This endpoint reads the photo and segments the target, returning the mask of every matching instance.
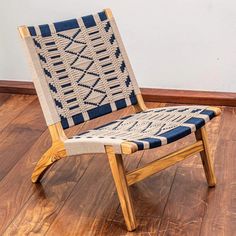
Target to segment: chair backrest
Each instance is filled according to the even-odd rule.
[[[137,103],[136,95],[141,94],[137,84],[114,19],[109,9],[97,14],[55,23],[51,24],[46,24],[33,27],[19,27],[21,35],[25,42],[30,57],[30,61],[33,66],[34,71],[33,81],[43,110],[47,125],[52,125],[60,121],[64,129],[78,124]]]

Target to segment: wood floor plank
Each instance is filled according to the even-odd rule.
[[[42,112],[39,104],[38,100],[34,100],[33,102],[29,104],[24,110],[21,115],[15,118],[0,134],[1,145],[0,160],[1,163],[0,168],[0,181],[20,159],[28,150],[42,133],[43,133],[46,128],[46,124],[43,118]]]
[[[11,223],[4,234],[9,235],[17,235],[15,234],[23,235],[27,234],[31,232],[36,233],[43,235],[47,230],[51,223],[54,219],[67,199],[77,182],[81,178],[88,167],[91,160],[92,160],[93,156],[89,155],[81,155],[77,157],[72,157],[65,159],[60,160],[57,164],[52,167],[47,176],[44,177],[41,186],[39,185],[25,205],[17,216]],[[114,119],[114,116],[118,116],[125,115],[131,113],[127,111],[118,111],[117,113],[111,114],[104,118],[100,118],[87,123],[83,127],[80,132],[90,129]],[[100,157],[98,155],[96,163],[96,168],[100,167],[97,163]],[[33,225],[28,223],[29,221],[33,221],[35,223]],[[33,211],[36,214],[32,214]],[[15,227],[17,224],[17,228]]]
[[[1,198],[0,205],[0,221],[3,224],[0,224],[0,236],[6,228],[13,220],[22,208],[34,193],[40,195],[40,192],[43,192],[43,185],[39,184],[33,184],[31,181],[31,175],[36,164],[40,157],[49,148],[51,144],[51,140],[50,135],[48,130],[45,130],[43,134],[36,141],[29,150],[11,170],[0,183],[0,194]],[[82,125],[80,125],[71,131],[75,132],[81,129]],[[70,170],[66,172],[70,175],[72,174]],[[73,133],[67,132],[69,135]],[[67,178],[67,175],[63,177]]]
[[[193,167],[183,167],[179,166],[177,170],[168,200],[160,225],[158,235],[199,235],[200,230],[201,226],[202,217],[204,216],[205,204],[206,204],[204,200],[207,196],[208,188],[205,181],[203,172],[201,169]]]
[[[1,133],[3,129],[13,121],[19,114],[25,110],[28,105],[36,99],[36,96],[24,95],[18,95],[14,94],[16,95],[12,95],[7,99],[4,102],[0,107],[0,118],[1,122],[0,123],[0,133]]]

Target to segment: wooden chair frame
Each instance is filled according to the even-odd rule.
[[[214,173],[207,139],[207,135],[205,127],[203,127],[195,132],[196,142],[170,154],[160,159],[153,161],[145,166],[132,171],[128,173],[126,173],[121,154],[116,154],[112,146],[105,146],[106,151],[120,202],[125,221],[128,231],[132,231],[136,229],[137,225],[135,217],[131,195],[128,187],[146,178],[195,154],[200,153],[206,177],[209,187],[214,187],[216,183],[216,179]],[[46,170],[56,161],[67,156],[66,150],[64,146],[64,142],[67,138],[60,123],[52,125],[48,127],[52,138],[52,146],[46,151],[37,164],[32,175],[32,182],[39,182]],[[130,142],[124,142],[121,144],[122,154],[131,154],[137,151],[137,147]],[[138,103],[135,107],[135,111],[143,111],[147,109],[141,95],[138,95]],[[219,108],[213,108],[218,112],[219,112]]]
[[[123,154],[131,154],[137,151],[137,147],[134,143],[128,142],[123,142],[121,145],[122,154],[117,154],[115,152],[112,146],[105,146],[105,148],[116,187],[122,210],[128,231],[132,231],[136,229],[137,225],[135,217],[131,195],[129,190],[129,186],[134,184],[160,171],[197,153],[200,153],[206,177],[209,187],[214,187],[216,183],[215,177],[211,160],[206,131],[205,127],[203,127],[195,132],[196,142],[186,147],[172,153],[158,160],[156,160],[142,167],[127,173],[126,173],[123,162],[122,155]],[[64,143],[67,138],[60,123],[57,123],[49,126],[49,130],[52,138],[52,145],[43,155],[37,164],[32,175],[32,182],[39,182],[45,172],[53,163],[62,158],[68,157],[67,155]],[[134,106],[136,112],[140,111],[144,111],[147,109],[144,102],[141,93],[137,97],[138,104]],[[27,37],[29,33],[26,26],[21,26],[19,30],[22,37]],[[104,9],[108,18],[112,17],[111,9]],[[216,114],[220,114],[220,108],[212,108]]]

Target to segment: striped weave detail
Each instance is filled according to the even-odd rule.
[[[103,11],[93,16],[91,15],[76,19],[55,23],[51,25],[41,25],[37,27],[28,27],[46,80],[57,111],[64,129],[83,122],[106,114],[111,112],[137,103],[136,96],[139,91],[134,78],[131,77],[116,37],[117,32],[112,28],[112,25]]]
[[[74,147],[69,147],[76,152],[84,151],[82,150],[77,150],[89,145],[92,152],[100,152],[104,149],[104,145],[112,144],[116,148],[116,152],[120,152],[120,144],[125,141],[133,142],[137,145],[139,150],[154,148],[160,146],[173,142],[195,131],[203,126],[216,115],[213,111],[204,106],[175,106],[177,107],[172,107],[152,109],[128,116],[97,128],[86,132],[82,134],[75,136],[68,140],[68,144],[74,144]]]

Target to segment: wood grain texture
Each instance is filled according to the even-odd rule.
[[[1,145],[0,160],[1,164],[0,167],[0,181],[21,158],[41,135],[47,127],[43,118],[42,112],[39,106],[38,100],[35,100],[29,104],[23,111],[20,116],[15,117],[11,123],[1,131],[0,135]]]
[[[202,128],[198,130],[195,133],[197,141],[198,140],[202,140],[203,144],[204,150],[201,151],[200,154],[202,161],[206,177],[209,187],[214,187],[216,184],[216,178],[214,172],[212,161],[212,156],[211,158],[210,151],[208,141],[207,132],[205,127],[202,127]]]
[[[42,183],[37,185],[31,183],[30,176],[35,165],[39,158],[51,145],[49,130],[44,131],[36,139],[35,132],[40,132],[42,123],[46,126],[38,103],[33,101],[30,107],[31,115],[25,111],[17,114],[1,132],[8,138],[9,146],[0,142],[0,150],[5,150],[8,157],[3,159],[11,166],[0,182],[0,235],[97,235],[132,235],[136,236],[173,235],[234,235],[236,222],[235,216],[236,212],[235,199],[236,187],[235,183],[236,125],[236,109],[228,107],[224,108],[221,116],[214,119],[206,126],[209,136],[209,145],[213,156],[217,181],[217,187],[208,190],[199,154],[167,169],[129,188],[135,199],[134,204],[138,227],[135,232],[127,232],[107,159],[105,155],[83,155],[61,160],[51,167],[50,171],[42,178]],[[190,135],[169,145],[154,149],[135,153],[124,158],[124,164],[128,171],[140,167],[177,149],[193,142],[195,135]],[[78,132],[82,132],[88,129],[128,114],[133,111],[127,109],[93,121],[84,126],[77,126],[66,131],[68,136]],[[15,147],[11,144],[18,137],[27,137],[26,141],[20,142]],[[1,100],[0,93],[0,104],[4,105],[13,96]],[[147,106],[154,107],[166,105],[153,102]],[[34,135],[32,139],[25,130]],[[15,109],[19,105],[15,99]],[[14,131],[10,128],[12,124]]]
[[[38,192],[38,187],[31,183],[30,179],[33,169],[39,158],[43,153],[50,145],[50,136],[47,129],[32,146],[22,157],[0,183],[0,195],[1,193],[0,209],[2,209],[0,212],[0,235],[2,235],[5,229],[8,225],[15,217],[19,212],[35,191]]]
[[[29,104],[36,100],[36,96],[22,95],[11,95],[8,99],[4,101],[0,107],[0,121],[1,119],[0,126],[0,132],[12,122],[20,113],[24,112],[24,111]]]
[[[129,142],[122,142],[121,145],[122,154],[131,154],[137,151],[138,151],[138,147],[135,143]]]
[[[37,185],[29,184],[31,182],[30,179],[33,169],[39,158],[51,145],[51,137],[47,128],[45,131],[28,151],[17,163],[7,175],[0,183],[0,192],[2,201],[0,201],[0,208],[3,209],[0,213],[0,222],[3,222],[0,225],[0,234],[2,234],[9,224],[19,213],[22,208],[26,203],[30,199],[34,199],[33,203],[40,205],[40,208],[46,210],[45,205],[46,201],[50,206],[50,201],[46,198],[44,203],[42,200],[45,196],[44,195],[44,187],[48,185],[49,186],[46,190],[49,196],[58,191],[56,187],[50,189],[50,183],[51,184],[60,188],[64,179],[65,183],[74,181],[70,181],[70,177],[74,175],[81,176],[83,172],[86,167],[88,158],[84,160],[76,159],[77,165],[68,166],[64,164],[63,160],[57,164],[61,167],[58,172],[53,171],[49,174],[51,178],[48,179],[46,173],[45,179],[46,181],[42,180],[42,184]],[[64,178],[61,184],[57,185],[58,178],[55,183],[53,176],[55,175]],[[22,224],[22,227],[30,228],[33,231],[38,229],[37,224],[33,225],[31,224],[27,226]],[[13,225],[13,228],[16,235],[18,229],[14,228],[17,223],[17,219]],[[76,132],[80,130],[82,125],[75,127],[77,128],[72,131]],[[30,217],[33,217],[31,210],[26,212],[28,212]],[[65,188],[69,188],[69,184],[65,184]],[[67,134],[72,135],[69,129]],[[21,228],[19,226],[19,232],[22,232]],[[63,197],[67,194],[64,192]],[[36,213],[38,208],[35,208]],[[28,219],[25,220],[29,223]],[[80,167],[77,169],[78,165]],[[44,219],[42,217],[42,222]],[[17,174],[17,179],[16,176],[16,172]],[[38,201],[34,200],[38,199]]]
[[[135,112],[138,112],[147,110],[146,104],[144,102],[143,98],[141,94],[139,94],[136,96],[137,100],[138,103],[135,105],[134,106]]]
[[[51,124],[48,128],[51,136],[52,141],[52,145],[51,146],[43,155],[38,162],[32,174],[31,179],[33,183],[39,182],[45,173],[46,171],[52,164],[61,159],[67,157],[67,154],[64,143],[67,138],[61,125],[61,123],[57,123],[52,125]]]
[[[169,194],[167,203],[164,210],[159,226],[158,235],[164,236],[165,235],[199,235],[200,230],[201,228],[202,218],[204,215],[206,204],[205,200],[209,192],[205,179],[203,168],[189,167],[182,167],[180,163],[176,170],[175,176],[173,180]]]
[[[63,142],[59,141],[55,142],[53,142],[52,146],[45,152],[36,165],[32,174],[31,179],[33,183],[39,182],[45,173],[46,171],[52,164],[61,159],[67,157],[67,155],[65,147]]]
[[[135,213],[133,205],[133,201],[130,192],[126,177],[126,171],[123,164],[123,160],[122,155],[117,154],[116,155],[112,146],[107,146],[105,147],[107,156],[109,161],[111,170],[116,187],[117,192],[120,202],[121,207],[128,231],[132,231],[136,229],[137,226],[136,221]]]

